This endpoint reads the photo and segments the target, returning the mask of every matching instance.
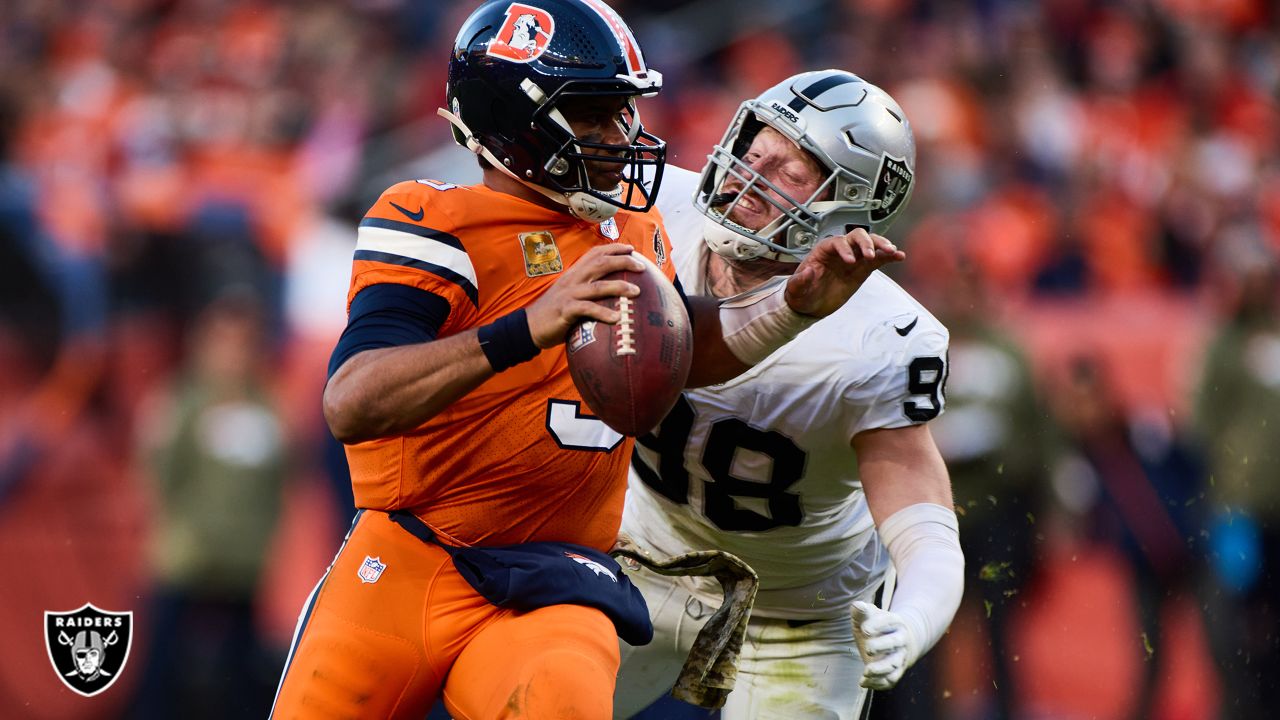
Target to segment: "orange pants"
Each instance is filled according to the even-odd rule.
[[[457,720],[572,718],[603,720],[611,718],[613,692],[619,664],[619,645],[612,622],[598,610],[576,605],[558,605],[527,612],[500,609],[487,602],[458,574],[444,550],[422,542],[378,511],[363,511],[327,573],[308,600],[298,624],[272,712],[272,718],[404,718],[422,720],[439,697]],[[386,566],[380,573],[360,570],[369,557]]]

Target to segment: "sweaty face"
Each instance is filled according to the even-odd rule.
[[[784,198],[766,186],[758,183],[742,198],[729,214],[730,220],[754,231],[760,230],[782,214],[782,210],[766,200],[766,196],[785,207],[795,207],[796,203],[805,201],[818,189],[825,177],[821,165],[811,156],[776,130],[766,126],[759,131],[741,159],[747,165],[788,195],[792,200]],[[721,193],[729,197],[712,207],[725,208],[741,193],[745,183],[730,173],[721,185]]]
[[[582,142],[626,146],[629,142],[627,130],[635,120],[627,97],[567,97],[557,105],[577,138]],[[594,190],[609,192],[618,188],[623,178],[624,163],[586,161],[589,183]],[[621,150],[614,151],[583,147],[583,154],[621,158],[626,154]]]

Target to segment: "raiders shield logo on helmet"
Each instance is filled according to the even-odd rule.
[[[504,24],[491,42],[487,50],[488,55],[515,62],[526,63],[537,59],[546,49],[554,33],[554,19],[546,10],[518,3],[512,3],[507,9]]]
[[[133,613],[104,611],[87,602],[77,610],[62,612],[45,611],[45,634],[47,650],[55,672],[66,686],[80,695],[91,697],[104,691],[118,679],[126,664],[131,647]]]
[[[872,199],[878,202],[869,214],[872,222],[879,222],[891,216],[908,195],[914,177],[904,159],[892,157],[886,154],[883,158],[876,179]]]

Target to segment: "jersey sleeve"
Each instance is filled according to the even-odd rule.
[[[348,304],[363,290],[372,285],[387,283],[404,285],[422,290],[445,299],[449,306],[448,322],[441,330],[442,335],[474,324],[478,316],[479,292],[476,270],[461,239],[455,232],[456,227],[446,190],[439,189],[439,185],[410,181],[397,184],[383,193],[360,222],[353,262],[352,280],[348,295]]]
[[[348,322],[331,355],[328,373],[329,378],[351,357],[366,350],[428,342],[435,339],[448,316],[450,308],[446,300],[438,295],[405,285],[386,283],[379,283],[365,288],[351,301]]]
[[[881,326],[877,332],[888,349],[877,355],[878,361],[856,373],[860,380],[844,388],[842,400],[850,410],[849,438],[864,430],[897,428],[928,422],[942,413],[945,407],[945,385],[947,376],[949,335],[944,327],[935,321],[926,324],[921,317],[920,327],[903,340],[891,326]]]

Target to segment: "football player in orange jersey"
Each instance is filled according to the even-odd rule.
[[[349,323],[333,354],[323,408],[331,430],[346,446],[359,513],[337,556],[302,610],[273,708],[274,717],[422,718],[438,697],[456,718],[609,718],[619,658],[616,636],[641,645],[653,632],[642,598],[606,553],[618,533],[632,442],[586,413],[568,372],[563,338],[579,319],[616,323],[619,315],[596,301],[640,292],[632,283],[600,280],[613,271],[642,267],[631,251],[643,253],[674,280],[670,249],[657,212],[648,213],[661,176],[666,146],[642,127],[633,101],[659,91],[661,74],[647,68],[629,27],[601,0],[498,0],[482,5],[463,23],[451,55],[446,110],[458,141],[484,159],[483,184],[465,187],[427,180],[400,183],[385,191],[360,224],[349,295]],[[738,374],[845,302],[874,269],[906,257],[884,238],[859,231],[819,241],[794,274],[733,303],[686,298],[695,331],[691,385],[720,382]]]

